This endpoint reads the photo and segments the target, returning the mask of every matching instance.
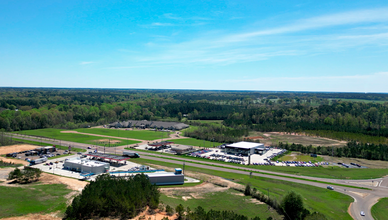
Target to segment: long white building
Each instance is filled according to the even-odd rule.
[[[240,154],[245,156],[252,155],[256,153],[258,154],[262,154],[265,152],[265,148],[264,144],[260,143],[248,142],[246,142],[242,141],[244,142],[239,142],[231,144],[225,146],[225,152],[231,154],[235,154],[239,155]]]

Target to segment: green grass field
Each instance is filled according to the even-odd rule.
[[[73,133],[61,133],[61,131],[66,131],[61,129],[57,129],[47,128],[48,129],[27,130],[22,132],[22,134],[31,135],[33,136],[44,137],[60,140],[71,141],[75,142],[102,146],[106,145],[106,147],[111,147],[124,145],[131,144],[140,143],[139,141],[135,141],[129,140],[127,143],[127,140],[123,140],[111,138],[110,139],[111,142],[109,146],[107,139],[107,138],[92,136]],[[114,144],[112,141],[119,141],[119,143]],[[19,132],[13,132],[16,133],[21,133]],[[107,140],[105,141],[100,141],[102,140]]]
[[[347,212],[348,207],[353,200],[351,197],[337,192],[325,189],[302,184],[266,178],[258,177],[249,178],[249,176],[245,175],[204,169],[188,166],[186,164],[185,169],[186,170],[218,176],[227,179],[232,180],[243,185],[249,183],[263,193],[267,193],[267,188],[269,191],[270,197],[275,198],[280,202],[282,198],[288,191],[294,191],[303,197],[307,208],[311,211],[317,211],[325,215],[329,219],[352,219]],[[133,162],[150,165],[155,164],[174,168],[178,166],[174,164],[139,158],[135,158]]]
[[[170,140],[176,144],[188,145],[193,146],[197,146],[209,148],[214,146],[218,146],[222,144],[223,143],[216,142],[206,141],[193,138],[187,138],[183,139],[180,139]]]
[[[54,212],[59,210],[63,213],[66,208],[66,200],[64,196],[72,191],[65,186],[61,184],[49,185],[41,185],[33,184],[33,185],[22,187],[10,187],[0,186],[0,218],[25,215],[31,213],[49,213]]]
[[[229,210],[235,212],[239,214],[245,215],[250,218],[258,216],[262,219],[267,219],[268,217],[272,217],[276,219],[281,219],[281,217],[278,213],[272,210],[269,212],[266,204],[254,204],[251,200],[250,202],[251,197],[241,196],[242,193],[232,189],[231,189],[220,192],[212,192],[201,194],[201,198],[195,199],[190,196],[190,193],[177,190],[174,194],[174,198],[162,194],[160,199],[163,204],[168,205],[174,208],[181,203],[185,208],[190,207],[191,211],[192,210],[199,206],[203,207],[207,212],[211,209],[216,210]],[[183,200],[182,196],[186,196],[192,199]]]
[[[388,219],[387,217],[388,203],[388,198],[382,198],[372,207],[371,211],[372,215],[375,220],[383,220]]]
[[[323,160],[323,158],[319,156],[315,157],[311,157],[311,156],[307,154],[303,154],[298,152],[292,152],[291,155],[289,154],[279,158],[278,160],[281,161],[299,161],[308,162],[310,161],[314,163],[318,162],[322,162]]]
[[[153,131],[145,130],[123,130],[117,129],[97,128],[90,128],[88,129],[76,129],[76,131],[86,133],[104,135],[115,137],[120,137],[137,139],[142,140],[154,140],[158,139],[167,138],[169,137],[170,132]]]
[[[20,143],[22,143],[34,145],[41,146],[48,146],[48,144],[43,143],[35,141],[26,140],[15,138],[12,139]],[[71,151],[76,152],[86,152],[86,150],[84,149],[72,147],[71,150]],[[68,150],[68,146],[65,146],[55,145],[56,148],[63,150]]]
[[[221,166],[226,164],[236,166],[243,168],[250,168],[271,171],[282,173],[299,175],[302,176],[307,176],[324,178],[337,179],[369,179],[380,178],[388,174],[388,169],[372,169],[344,168],[336,166],[326,167],[295,167],[273,166],[241,165],[237,164],[233,164],[225,162],[194,157],[183,155],[167,155],[175,158],[182,161],[186,159],[190,159],[199,161],[205,161],[219,164]],[[148,154],[153,152],[143,150],[133,149],[128,149],[130,150],[147,152]],[[161,154],[155,154],[155,156],[159,156]]]

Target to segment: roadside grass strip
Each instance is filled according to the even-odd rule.
[[[61,131],[66,131],[68,130],[47,128],[47,129],[28,130],[21,132],[21,134],[47,138],[52,139],[82,143],[86,144],[102,146],[111,147],[120,146],[129,144],[133,144],[140,143],[139,141],[115,139],[113,138],[99,137],[93,136],[74,133],[61,133]],[[16,133],[20,134],[20,132],[13,132]]]
[[[352,219],[350,215],[347,212],[348,207],[353,200],[351,197],[334,191],[308,185],[286,181],[254,176],[251,179],[248,175],[205,169],[186,165],[185,170],[217,176],[230,180],[243,185],[250,183],[252,187],[266,194],[268,193],[271,198],[274,198],[280,202],[285,194],[290,191],[293,191],[302,195],[307,209],[311,211],[317,211],[325,215],[329,219],[337,220],[338,219],[348,220]],[[175,168],[179,165],[176,164],[145,159],[141,158],[137,158],[132,161],[134,162],[153,166],[151,164]]]
[[[249,169],[247,168],[256,169],[277,172],[288,174],[313,177],[333,179],[346,179],[350,180],[373,179],[380,178],[384,176],[388,175],[388,169],[373,169],[369,168],[365,169],[353,168],[344,168],[335,166],[323,167],[298,167],[276,166],[243,165],[208,159],[189,156],[185,155],[162,154],[169,157],[177,158],[175,159],[179,160],[183,160],[188,159],[192,160],[208,162],[215,163],[222,165],[231,165],[240,167],[243,169]],[[157,157],[161,155],[161,153],[155,153],[148,150],[144,150],[128,148],[126,149],[135,151],[144,152],[152,154]],[[162,157],[168,159],[172,158]]]
[[[376,220],[383,220],[387,219],[388,202],[388,198],[382,198],[372,207],[371,211],[372,217]]]
[[[0,186],[0,218],[2,218],[25,215],[31,213],[49,213],[59,211],[63,214],[66,208],[66,202],[67,198],[63,197],[72,191],[62,184],[58,184],[42,185],[33,184],[28,186],[20,187],[12,187]]]
[[[303,178],[293,177],[276,174],[267,173],[263,172],[245,169],[241,169],[235,168],[225,167],[220,165],[206,164],[198,162],[186,161],[188,162],[196,164],[208,165],[210,166],[224,168],[235,170],[241,170],[243,171],[256,173],[274,176],[282,177],[286,178],[295,179],[312,182],[320,183],[330,185],[334,185],[344,187],[360,189],[367,190],[371,190],[370,188],[360,187],[348,185],[339,184],[335,183],[331,183],[322,181],[307,179]],[[184,160],[178,159],[174,159],[156,156],[151,156],[152,157],[167,159],[169,159],[177,161],[185,162]],[[150,156],[151,155],[148,155],[146,156]]]
[[[169,138],[169,134],[172,132],[153,131],[147,130],[126,130],[118,129],[98,128],[90,128],[84,129],[80,128],[82,129],[76,129],[75,131],[86,133],[102,135],[110,136],[115,137],[130,138],[142,140],[149,140],[149,141],[166,138]]]

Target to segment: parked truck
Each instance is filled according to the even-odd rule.
[[[35,160],[32,160],[30,161],[30,165],[33,165],[43,163],[47,161],[47,158],[45,157],[41,158]]]
[[[128,156],[132,158],[140,158],[140,155],[138,153],[130,151],[123,151],[123,156]]]

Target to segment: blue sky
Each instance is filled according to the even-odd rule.
[[[194,89],[221,90],[313,91],[366,92],[388,92],[388,2],[368,0],[319,1],[313,0],[289,1],[247,1],[121,1],[75,0],[19,1],[1,0],[0,5],[0,86],[26,87],[113,88]]]

